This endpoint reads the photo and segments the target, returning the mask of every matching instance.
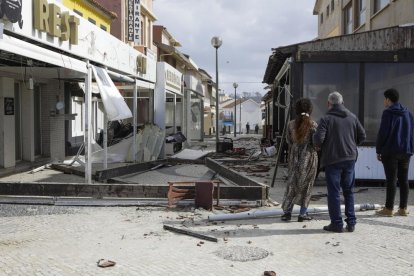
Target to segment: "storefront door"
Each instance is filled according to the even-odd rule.
[[[37,156],[41,155],[41,126],[40,122],[41,118],[41,98],[40,94],[41,94],[40,90],[40,86],[35,86],[34,89],[34,150],[35,156]]]

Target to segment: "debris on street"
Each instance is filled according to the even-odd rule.
[[[104,268],[108,267],[115,266],[116,262],[106,259],[99,259],[97,262],[97,266],[100,267]]]
[[[167,230],[174,232],[191,236],[199,238],[205,240],[214,242],[218,242],[218,240],[217,238],[201,234],[188,230],[178,228],[166,225],[163,225],[163,227],[166,231]]]

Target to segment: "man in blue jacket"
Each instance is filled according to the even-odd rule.
[[[348,232],[353,232],[355,228],[356,220],[354,208],[354,200],[353,189],[355,177],[355,162],[357,158],[357,145],[361,144],[366,138],[365,131],[358,119],[355,115],[345,108],[342,95],[338,92],[329,93],[328,100],[328,110],[325,116],[319,122],[316,132],[313,136],[313,140],[314,146],[322,149],[321,160],[321,166],[325,168],[325,174],[327,183],[328,197],[328,206],[331,223],[322,229],[333,232],[343,232],[343,222],[341,214],[340,199],[340,190],[342,189],[345,202],[346,228]]]
[[[386,108],[383,112],[379,131],[377,136],[376,147],[377,159],[383,163],[387,186],[385,207],[376,214],[383,216],[393,216],[394,202],[397,181],[399,182],[400,188],[400,198],[399,209],[397,215],[408,216],[407,203],[409,190],[408,175],[410,159],[414,152],[414,115],[399,103],[399,94],[397,90],[393,89],[389,89],[384,92],[384,105]]]

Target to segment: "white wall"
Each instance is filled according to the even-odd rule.
[[[166,106],[165,77],[165,63],[159,62],[157,65],[157,78],[154,93],[154,123],[163,131],[165,136],[165,110]],[[160,158],[164,158],[165,156],[164,145],[160,154]]]
[[[6,168],[15,166],[15,115],[5,115],[4,106],[4,97],[14,98],[14,79],[4,77],[0,77],[0,167]]]

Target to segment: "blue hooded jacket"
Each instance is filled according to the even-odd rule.
[[[383,111],[380,128],[377,136],[376,149],[377,154],[386,155],[406,153],[405,154],[414,155],[414,115],[410,112],[398,102],[397,102],[392,105]]]

